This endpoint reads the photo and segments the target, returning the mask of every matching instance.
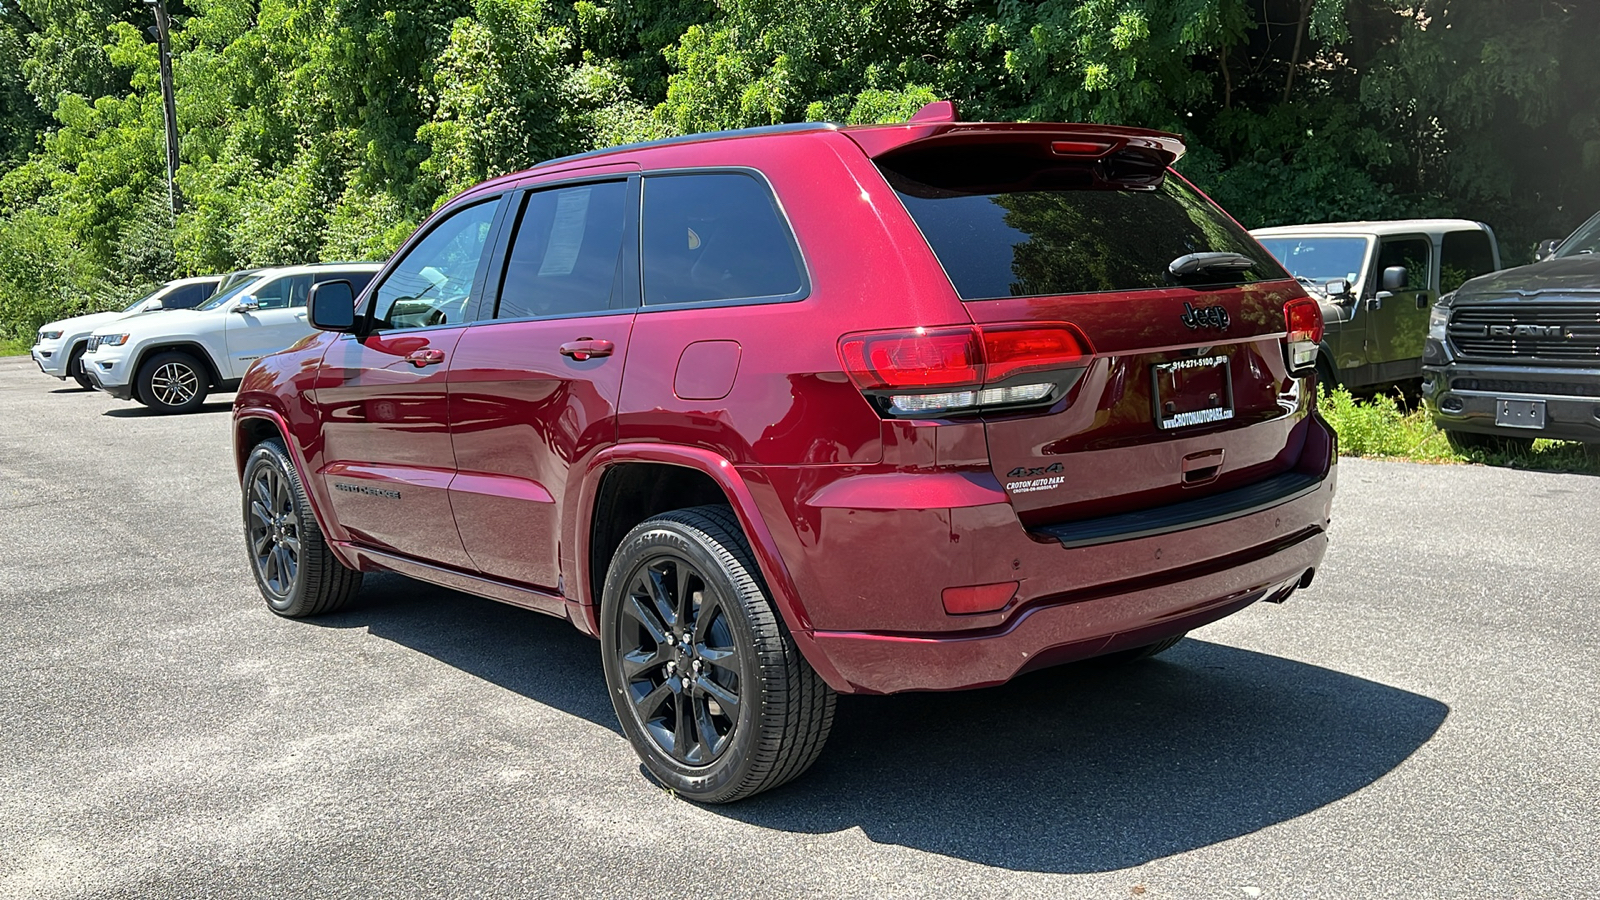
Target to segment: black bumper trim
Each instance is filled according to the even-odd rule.
[[[1312,493],[1324,483],[1324,476],[1299,472],[1288,472],[1242,488],[1148,510],[1034,528],[1032,533],[1059,541],[1065,548],[1075,548],[1155,536],[1210,525],[1264,511]]]

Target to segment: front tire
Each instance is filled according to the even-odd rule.
[[[83,358],[86,347],[80,344],[72,350],[69,356],[67,368],[68,373],[83,390],[94,390],[94,384],[89,378],[83,368]]]
[[[736,801],[785,783],[804,772],[818,757],[831,727],[837,697],[801,655],[765,589],[736,519],[726,507],[707,506],[676,511],[646,521],[630,531],[616,551],[605,580],[600,620],[603,665],[609,693],[623,730],[652,776],[686,799],[709,803]]]
[[[333,554],[310,509],[301,478],[280,442],[270,439],[256,446],[247,460],[243,480],[243,513],[246,544],[257,586],[272,612],[288,618],[301,618],[336,611],[358,593],[363,573],[344,566]]]
[[[179,351],[170,351],[156,354],[141,365],[136,382],[138,399],[154,412],[161,414],[187,413],[199,409],[204,402],[209,390],[209,376],[205,367],[190,354]]]

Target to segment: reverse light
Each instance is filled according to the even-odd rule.
[[[1052,399],[1062,371],[1085,367],[1094,350],[1079,328],[1066,323],[1020,323],[1007,325],[963,326],[852,334],[843,337],[838,348],[845,371],[863,392],[879,401],[879,408],[892,415],[925,415],[1037,403]]]
[[[1285,355],[1291,372],[1300,373],[1314,367],[1318,351],[1318,346],[1323,337],[1324,325],[1320,305],[1308,296],[1287,301],[1283,309],[1287,332],[1285,339]]]

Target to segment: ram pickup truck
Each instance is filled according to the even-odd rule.
[[[1600,444],[1600,216],[1599,212],[1552,250],[1542,246],[1541,261],[1472,279],[1441,298],[1432,313],[1424,354],[1422,395],[1427,408],[1458,450],[1477,449],[1515,450],[1530,447],[1536,437]]]
[[[1468,279],[1500,268],[1498,245],[1492,230],[1483,223],[1462,219],[1421,219],[1288,226],[1258,229],[1251,232],[1320,302],[1326,327],[1317,365],[1320,385],[1368,388],[1414,383],[1420,375],[1429,313],[1435,298],[1454,290]]]

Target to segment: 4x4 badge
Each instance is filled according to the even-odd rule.
[[[1194,330],[1202,327],[1215,328],[1221,330],[1226,329],[1230,323],[1229,315],[1225,307],[1217,305],[1196,309],[1185,301],[1186,312],[1179,318],[1189,329]]]

